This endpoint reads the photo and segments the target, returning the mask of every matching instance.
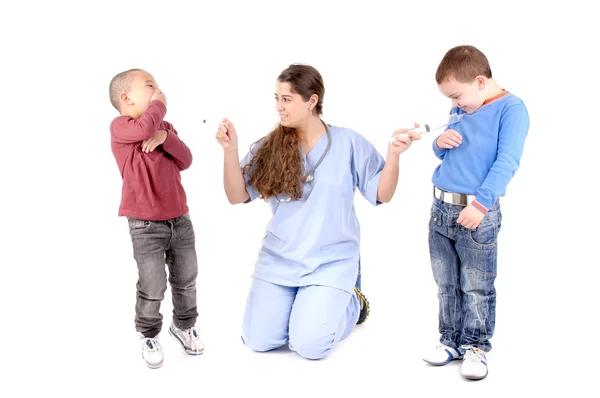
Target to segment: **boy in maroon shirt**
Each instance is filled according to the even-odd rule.
[[[142,357],[150,368],[160,367],[163,362],[163,351],[157,338],[162,326],[162,316],[159,306],[165,294],[167,279],[165,264],[169,267],[169,282],[171,286],[173,306],[173,321],[168,331],[182,346],[187,353],[193,355],[201,354],[204,349],[196,323],[197,315],[196,294],[197,260],[195,248],[195,237],[180,173],[192,164],[192,154],[171,124],[163,120],[166,113],[166,98],[151,75],[143,70],[133,69],[115,75],[110,84],[110,97],[112,105],[119,111],[121,116],[115,118],[110,125],[112,151],[123,179],[122,196],[118,215],[127,217],[139,274],[137,293],[135,325],[141,336]]]

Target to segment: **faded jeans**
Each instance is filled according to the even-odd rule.
[[[173,307],[173,321],[178,328],[187,329],[194,326],[198,315],[196,300],[196,280],[198,272],[194,230],[189,214],[163,221],[150,221],[131,218],[128,219],[134,254],[138,269],[137,296],[135,311],[135,320],[136,330],[146,337],[155,337],[162,329],[162,315],[160,311],[160,305],[167,287],[166,263],[169,270],[168,281],[171,287]]]
[[[457,223],[458,214],[466,207],[446,203],[434,198],[429,226],[429,246],[433,275],[438,287],[440,343],[457,349],[464,345],[470,345],[488,352],[491,348],[490,339],[493,335],[495,324],[496,292],[494,285],[497,272],[497,237],[501,227],[502,218],[499,201],[492,207],[475,230],[470,230]]]

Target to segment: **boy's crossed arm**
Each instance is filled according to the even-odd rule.
[[[141,147],[142,152],[148,153],[153,151],[160,145],[164,143],[166,139],[168,134],[167,130],[158,129],[153,136],[143,141]]]
[[[162,145],[163,150],[171,156],[180,170],[184,170],[190,167],[193,158],[190,150],[184,142],[180,140],[176,131],[171,124],[166,121],[163,123],[167,125],[167,130],[160,129],[151,137],[143,141],[141,147],[142,151],[147,153],[155,150],[160,145]]]

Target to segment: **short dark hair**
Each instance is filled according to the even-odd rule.
[[[484,76],[488,78],[492,78],[492,72],[488,61],[486,57],[480,50],[473,46],[467,45],[462,45],[450,49],[445,55],[439,65],[436,72],[436,83],[440,84],[453,77],[457,82],[466,83],[472,82],[477,76]]]

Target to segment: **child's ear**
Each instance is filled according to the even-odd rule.
[[[487,82],[487,79],[483,76],[477,76],[475,80],[476,80],[477,86],[479,90],[483,90],[486,86]]]
[[[121,101],[126,104],[128,105],[132,105],[134,104],[134,100],[126,93],[122,93],[120,96]]]

